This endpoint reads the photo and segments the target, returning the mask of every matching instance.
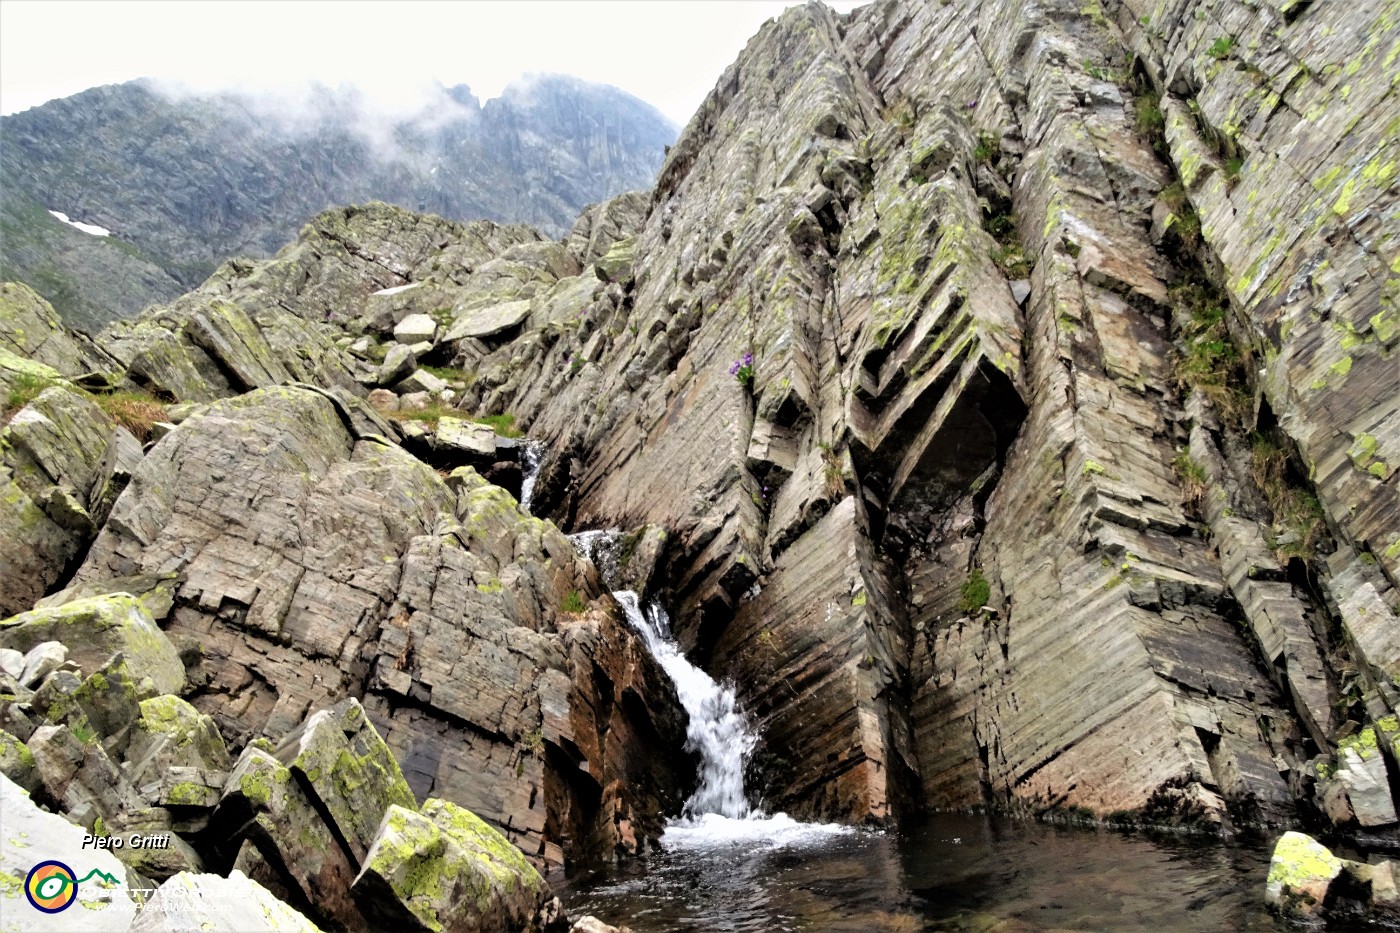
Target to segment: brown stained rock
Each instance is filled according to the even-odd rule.
[[[757,721],[768,754],[788,763],[783,773],[773,775],[764,795],[775,807],[805,818],[879,823],[892,819],[909,789],[901,784],[911,772],[908,724],[895,700],[907,647],[865,544],[855,501],[846,498],[780,557],[769,582],[753,599],[743,602],[715,648],[715,661],[733,673],[745,708],[769,711]]]
[[[674,812],[683,800],[684,758],[653,755],[657,740],[678,753],[685,731],[672,689],[620,616],[565,617],[560,608],[571,591],[601,598],[597,575],[553,526],[523,514],[509,494],[464,468],[446,486],[432,469],[379,437],[356,440],[344,411],[322,393],[281,386],[218,402],[181,423],[145,461],[74,581],[77,588],[129,574],[176,573],[178,582],[167,624],[171,637],[198,649],[191,675],[201,688],[193,703],[235,744],[257,736],[329,736],[336,731],[323,720],[303,727],[308,713],[360,695],[407,774],[385,803],[413,804],[409,788],[459,801],[499,826],[532,855],[559,864],[567,839],[579,854],[613,854],[621,834],[607,828],[623,818],[636,828],[636,846],[660,834],[662,812]],[[294,766],[312,787],[329,780],[323,800],[335,800],[335,774],[360,774],[338,766],[342,752],[358,761],[368,749],[307,738],[306,761]],[[383,810],[352,803],[337,819],[337,835],[359,859]],[[165,761],[147,748],[141,761]],[[601,789],[616,784],[606,808]]]
[[[382,633],[368,707],[420,798],[436,794],[461,804],[491,822],[532,857],[558,864],[561,838],[573,839],[581,850],[612,857],[620,842],[613,811],[636,824],[644,838],[656,838],[661,830],[660,814],[678,809],[688,774],[678,753],[685,732],[671,686],[619,613],[592,611],[581,617],[565,616],[559,608],[572,590],[597,598],[600,587],[589,566],[553,526],[521,514],[510,497],[466,468],[453,473],[462,530],[452,537],[421,537],[410,543],[397,602]],[[659,761],[651,750],[657,740],[673,750],[671,761]],[[614,784],[615,808],[599,799]]]

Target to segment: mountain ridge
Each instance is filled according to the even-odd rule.
[[[317,88],[290,108],[284,99],[233,93],[172,95],[150,80],[103,86],[0,119],[0,182],[7,194],[0,215],[0,273],[36,286],[72,323],[93,328],[195,287],[225,258],[270,256],[316,213],[334,205],[378,199],[462,221],[477,219],[531,223],[547,234],[562,235],[585,205],[648,184],[676,128],[654,108],[620,90],[559,75],[539,75],[515,83],[482,105],[466,86],[438,89],[436,109],[424,107],[405,116],[374,109],[355,88]],[[49,210],[111,229],[111,238],[90,237],[49,217]]]

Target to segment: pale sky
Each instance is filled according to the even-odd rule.
[[[467,84],[483,102],[523,73],[562,73],[618,87],[656,106],[675,123],[683,126],[722,73],[764,21],[794,4],[794,0],[461,0],[293,2],[289,0],[189,0],[174,2],[0,0],[0,113],[9,114],[95,86],[148,77],[183,83],[198,91],[225,89],[280,90],[318,81],[326,85],[355,84],[387,105],[417,100],[428,83]],[[840,12],[847,12],[869,0],[826,0]]]

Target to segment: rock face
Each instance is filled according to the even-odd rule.
[[[555,528],[521,513],[511,496],[464,467],[446,484],[434,471],[377,434],[363,433],[345,420],[331,399],[305,388],[268,388],[212,404],[177,427],[147,455],[75,577],[78,586],[154,572],[177,573],[181,582],[164,625],[171,638],[201,655],[192,673],[193,700],[237,746],[258,735],[280,741],[312,711],[348,696],[362,697],[420,799],[431,794],[464,805],[499,827],[531,855],[559,863],[565,841],[577,842],[579,855],[606,855],[660,833],[660,814],[683,800],[679,758],[656,757],[652,740],[678,751],[685,729],[669,684],[599,586],[595,573]],[[560,608],[571,591],[598,602],[584,617],[569,616]]]
[[[814,5],[790,11],[756,36],[669,153],[644,220],[623,219],[609,243],[589,240],[597,215],[587,215],[569,246],[589,251],[576,285],[561,279],[513,333],[457,348],[457,363],[475,373],[465,404],[512,412],[551,447],[535,491],[536,510],[582,527],[657,525],[667,530],[666,587],[683,641],[718,675],[733,676],[764,734],[770,801],[803,816],[880,821],[906,806],[1026,805],[1221,824],[1288,819],[1296,798],[1321,803],[1315,780],[1346,735],[1396,707],[1392,678],[1400,532],[1394,469],[1400,378],[1394,359],[1397,272],[1383,257],[1395,231],[1394,136],[1354,98],[1341,66],[1395,71],[1394,38],[1381,7],[1241,10],[1227,4],[905,4],[886,0],[840,18]],[[1373,799],[1380,786],[1346,764],[1345,794]],[[1361,806],[1368,826],[1395,822],[1375,799]]]
[[[376,920],[385,927],[439,931],[524,930],[532,928],[534,919],[549,898],[542,878],[513,845],[470,812],[440,800],[429,799],[419,813],[393,806],[386,815],[355,885],[368,903],[385,910]]]
[[[652,107],[620,91],[561,76],[544,76],[508,88],[483,106],[465,87],[441,88],[420,113],[397,115],[397,125],[379,140],[361,128],[383,117],[366,117],[356,91],[319,89],[307,102],[266,102],[230,95],[177,97],[143,81],[92,89],[0,120],[6,227],[0,277],[28,281],[72,323],[94,329],[191,288],[231,255],[270,255],[311,215],[335,205],[378,199],[460,220],[478,219],[530,223],[553,235],[564,234],[584,205],[649,184],[676,129]],[[94,237],[50,217],[49,210],[110,229],[111,237]],[[295,126],[271,111],[289,106],[302,112]]]
[[[149,871],[236,867],[319,922],[471,927],[483,914],[466,910],[488,880],[491,922],[548,924],[544,892],[455,808],[465,808],[539,864],[641,852],[685,797],[684,725],[672,690],[586,560],[558,530],[622,528],[605,561],[609,579],[666,601],[689,656],[736,687],[763,738],[752,768],[766,805],[804,818],[885,824],[925,808],[982,806],[1214,829],[1286,824],[1303,815],[1392,840],[1400,827],[1391,778],[1399,764],[1400,368],[1396,366],[1396,110],[1387,90],[1400,72],[1393,17],[1383,4],[1048,3],[879,0],[844,18],[817,4],[792,9],[759,31],[670,152],[649,199],[627,195],[588,208],[561,243],[521,227],[454,223],[377,203],[323,212],[275,259],[228,262],[195,292],[83,344],[44,322],[44,339],[9,336],[5,345],[101,373],[101,382],[176,403],[110,506],[101,421],[59,417],[103,388],[0,347],[6,386],[50,380],[11,416],[4,461],[22,506],[65,532],[29,563],[48,576],[10,597],[23,610],[0,664],[15,683],[0,744],[3,769],[78,817],[116,812],[156,823],[199,813],[198,841]],[[71,646],[45,613],[87,613],[93,601],[156,619],[186,667],[183,706],[110,688],[145,676],[111,644]],[[1388,868],[1345,876],[1387,896]],[[97,781],[139,758],[143,784]],[[41,416],[87,428],[35,434]]]

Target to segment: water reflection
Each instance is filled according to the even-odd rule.
[[[635,865],[552,881],[572,910],[631,926],[636,933],[759,933],[806,930],[839,933],[914,933],[918,931],[969,931],[1005,933],[1054,930],[1140,931],[1283,931],[1263,909],[1262,896],[1268,861],[1268,843],[1226,846],[1189,839],[1155,839],[974,816],[944,814],[897,835],[867,832],[795,839],[786,845],[667,850],[651,858],[645,867]]]

